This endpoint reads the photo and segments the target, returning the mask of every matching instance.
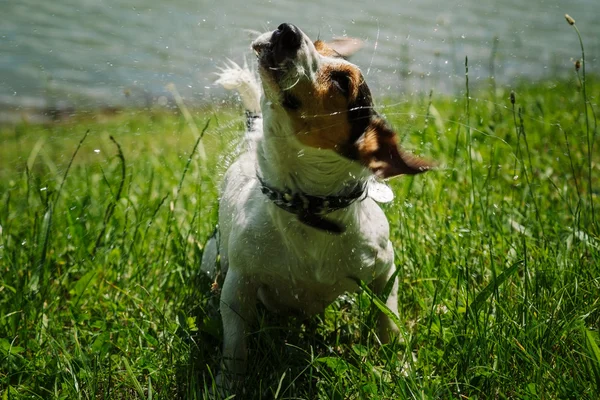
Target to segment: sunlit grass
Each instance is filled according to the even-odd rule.
[[[600,153],[588,150],[588,137],[595,137],[595,120],[586,120],[577,79],[502,87],[498,85],[470,87],[470,96],[437,96],[378,104],[378,109],[400,133],[403,146],[437,162],[438,169],[421,176],[393,180],[396,201],[384,207],[390,222],[400,281],[400,308],[404,341],[381,346],[373,331],[376,309],[368,292],[346,296],[309,321],[281,319],[265,313],[250,338],[250,372],[244,398],[358,399],[363,398],[595,398],[600,391],[600,238],[590,201],[599,202]],[[127,113],[102,121],[90,116],[60,124],[4,128],[0,134],[0,386],[2,399],[21,398],[204,398],[219,367],[221,335],[216,296],[198,270],[203,244],[215,227],[218,185],[245,126],[240,110],[209,109],[193,112],[196,130],[178,113],[155,112]],[[588,76],[586,101],[591,110],[596,107],[600,85]],[[208,157],[203,161],[194,150],[202,128],[210,121],[202,139]]]

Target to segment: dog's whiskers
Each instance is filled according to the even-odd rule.
[[[337,111],[329,113],[321,114],[304,115],[300,116],[301,119],[318,118],[322,118],[339,115],[347,114],[351,111],[353,111],[363,109],[374,109],[374,107],[356,107],[358,108],[354,108],[347,110]],[[353,119],[355,120],[359,120],[367,118],[371,118],[370,114],[369,116],[363,116]]]
[[[366,75],[369,75],[374,59],[375,53],[377,49],[380,32],[380,29],[379,22],[377,19],[377,32],[376,39],[374,45],[373,52],[369,66],[367,70]]]
[[[292,89],[293,88],[300,82],[301,76],[298,76],[296,80],[293,84],[288,87],[284,88],[282,88],[283,91],[287,91]]]

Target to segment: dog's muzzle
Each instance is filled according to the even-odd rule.
[[[268,39],[262,37],[256,40],[252,45],[252,47],[258,57],[261,64],[266,67],[278,67],[288,59],[294,59],[302,43],[303,34],[297,27],[292,24],[286,23],[282,23],[271,35]]]

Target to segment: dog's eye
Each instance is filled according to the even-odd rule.
[[[301,107],[301,103],[299,99],[287,91],[283,93],[283,98],[282,105],[286,108],[290,110],[296,110],[300,108]]]
[[[333,85],[336,89],[340,91],[340,93],[347,97],[350,92],[350,79],[347,73],[342,72],[338,71],[331,72],[330,78]]]

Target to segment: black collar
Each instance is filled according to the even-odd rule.
[[[345,195],[329,196],[318,196],[310,195],[300,192],[293,192],[289,189],[282,191],[269,185],[259,176],[257,176],[261,186],[261,191],[276,205],[284,210],[293,214],[297,215],[299,221],[309,226],[333,233],[339,234],[345,232],[345,227],[342,223],[334,221],[323,216],[337,210],[346,208],[358,200],[362,201],[366,192],[366,184],[358,184],[355,188]]]

